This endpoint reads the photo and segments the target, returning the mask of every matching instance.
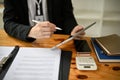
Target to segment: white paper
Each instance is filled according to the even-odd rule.
[[[60,49],[52,50],[50,49],[52,48],[28,48],[22,47],[18,52],[18,53],[9,69],[4,78],[4,80],[58,80],[59,72],[59,67],[60,61],[61,51]]]

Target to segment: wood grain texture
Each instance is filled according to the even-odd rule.
[[[63,50],[67,50],[72,51],[72,58],[71,63],[69,76],[69,80],[120,80],[120,63],[102,63],[98,62],[98,60],[97,59],[91,43],[90,41],[90,37],[84,37],[81,39],[86,39],[88,41],[89,45],[90,46],[92,50],[91,54],[94,58],[98,67],[98,69],[94,71],[83,71],[77,70],[75,61],[76,53],[75,49],[74,48],[73,41],[71,41],[59,47]],[[13,46],[18,45],[24,47],[49,47],[49,48],[54,46],[60,42],[68,38],[70,36],[68,35],[56,35],[58,34],[53,35],[50,39],[39,39],[31,43],[22,41],[14,38],[7,35],[4,30],[1,29],[0,32],[0,46]]]

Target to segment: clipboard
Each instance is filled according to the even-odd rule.
[[[8,59],[4,65],[4,66],[0,71],[0,80],[2,80],[4,77],[9,68],[12,63],[14,59],[17,54],[17,53],[19,50],[19,46],[14,46],[18,49],[15,50],[15,48],[12,52],[13,56],[12,54],[11,58]]]
[[[68,80],[69,72],[72,55],[72,52],[70,51],[61,51],[62,53],[61,54],[60,65],[59,72],[59,76],[58,80]],[[7,61],[5,66],[4,67],[0,72],[0,80],[2,80],[6,74],[14,59],[17,54],[17,52],[14,56]]]

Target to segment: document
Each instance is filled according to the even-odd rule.
[[[38,48],[24,47],[20,47],[19,51],[7,72],[3,80],[58,80],[59,74],[60,59],[61,55],[61,51],[60,49],[52,50],[50,49],[52,48]]]

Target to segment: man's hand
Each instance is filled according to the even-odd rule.
[[[46,38],[50,38],[52,34],[56,31],[55,27],[57,26],[55,25],[54,24],[49,22],[50,21],[46,21],[44,22],[40,22],[35,25],[30,31],[28,35],[28,37],[37,38],[35,39],[40,38],[38,39]]]
[[[71,35],[73,35],[83,29],[85,29],[83,27],[78,25],[79,26],[75,26],[71,33]],[[82,33],[77,36],[76,37],[76,38],[80,38],[81,36],[85,35],[85,32]]]

